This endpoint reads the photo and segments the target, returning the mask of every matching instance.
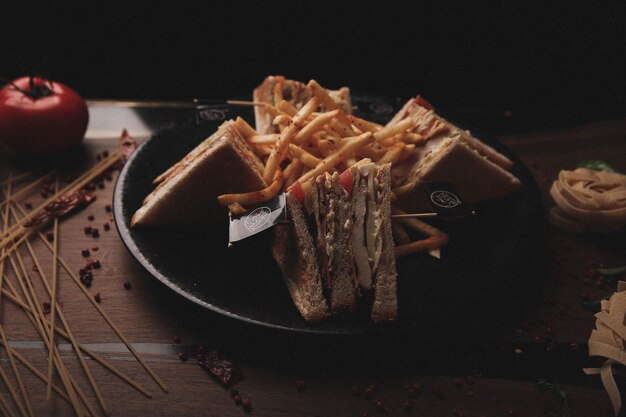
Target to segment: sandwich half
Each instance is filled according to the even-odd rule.
[[[277,75],[266,77],[261,84],[253,90],[253,101],[257,103],[265,103],[273,106],[277,106],[281,100],[285,100],[297,109],[299,109],[312,98],[313,94],[306,84],[298,81],[287,79],[284,76]],[[263,107],[258,105],[254,107],[255,119],[255,128],[260,134],[279,133],[277,126],[272,125],[272,117]],[[329,94],[338,107],[348,114],[352,114],[352,107],[349,87],[342,87],[337,90],[328,90]]]
[[[396,169],[408,169],[410,173],[407,179],[407,185],[428,181],[435,182],[451,182],[467,203],[473,203],[500,198],[512,193],[521,187],[521,182],[509,171],[513,166],[513,162],[490,146],[472,136],[469,131],[462,130],[436,114],[427,102],[419,97],[409,100],[387,125],[392,125],[406,118],[413,118],[416,122],[413,132],[422,136],[425,142],[417,147],[413,156],[400,164]],[[416,195],[412,194],[400,196],[397,205],[408,210],[414,210],[418,207],[405,204]]]
[[[276,225],[272,250],[272,254],[280,268],[286,285],[295,306],[306,322],[317,322],[330,317],[330,310],[326,299],[323,290],[315,244],[308,228],[306,219],[300,204],[289,191],[286,195],[286,205],[291,221]]]
[[[273,250],[274,257],[279,264],[294,303],[306,321],[320,320],[330,315],[341,316],[351,315],[364,306],[357,299],[372,300],[369,313],[374,322],[394,321],[397,317],[397,279],[391,223],[390,164],[379,166],[368,160],[363,160],[341,174],[323,174],[299,190],[300,198],[296,199],[293,192],[287,192],[287,203],[291,219],[290,224],[277,226]]]
[[[202,142],[182,159],[154,180],[156,187],[144,200],[142,207],[135,212],[131,220],[131,227],[183,224],[206,224],[213,223],[219,218],[224,219],[228,211],[217,203],[217,195],[229,193],[239,193],[259,190],[267,187],[261,172],[262,163],[236,128],[232,120],[223,123],[216,132]]]

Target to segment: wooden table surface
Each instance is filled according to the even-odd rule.
[[[76,273],[90,257],[101,261],[101,269],[95,269],[90,294],[100,293],[100,305],[169,389],[165,393],[122,346],[119,339],[65,271],[59,272],[59,297],[64,313],[77,340],[95,350],[152,394],[150,399],[90,359],[86,361],[91,368],[112,416],[242,416],[248,413],[235,403],[228,392],[194,361],[197,346],[220,350],[241,367],[245,378],[235,385],[242,399],[250,399],[254,416],[363,416],[368,415],[463,416],[610,416],[613,409],[597,377],[584,376],[580,368],[598,363],[587,356],[586,342],[595,322],[594,315],[582,307],[582,299],[596,300],[611,294],[615,285],[599,287],[587,283],[590,262],[625,260],[625,237],[572,236],[547,227],[545,259],[550,267],[544,279],[541,300],[529,300],[530,308],[506,329],[485,340],[423,342],[424,338],[400,336],[391,340],[379,340],[375,337],[332,337],[291,334],[234,321],[198,307],[173,293],[143,270],[122,244],[106,208],[111,204],[114,178],[96,190],[97,198],[90,206],[60,221],[59,254]],[[560,169],[570,169],[584,159],[604,159],[626,173],[626,119],[600,122],[561,130],[505,136],[499,138],[522,159],[532,173],[542,191],[546,210],[553,204],[546,192]],[[3,297],[1,304],[0,321],[14,348],[45,374],[47,369],[47,349],[22,310]],[[36,416],[72,416],[72,408],[56,394],[46,401],[46,386],[22,365],[18,365]],[[62,356],[99,415],[104,415],[70,345],[63,339],[57,339]],[[104,150],[114,151],[116,144],[112,139],[87,140],[85,152],[93,157]],[[52,256],[37,238],[32,242],[49,280]],[[14,384],[15,380],[4,348],[0,355],[0,365]],[[32,260],[24,253],[25,264],[35,285],[39,285],[39,274],[32,271]],[[84,234],[84,226],[98,227],[101,234],[97,238]],[[0,383],[0,394],[10,401],[7,385]],[[371,399],[365,393],[365,388],[372,383],[376,389]],[[188,352],[189,361],[179,360],[179,352]],[[565,394],[569,411],[555,390]],[[546,380],[555,391],[544,390]],[[90,249],[88,258],[83,256],[83,249]],[[41,301],[49,299],[40,291]],[[113,226],[106,232],[105,222]],[[296,388],[299,380],[305,389]],[[11,402],[14,415],[19,413]],[[3,163],[15,162],[5,157]]]

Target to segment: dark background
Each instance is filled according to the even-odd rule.
[[[498,1],[492,2],[345,2],[335,1],[278,2],[232,1],[127,3],[123,5],[103,3],[80,6],[52,3],[9,2],[0,7],[3,18],[0,75],[9,79],[33,70],[69,84],[87,98],[169,99],[224,98],[245,95],[268,74],[281,74],[304,81],[314,78],[330,88],[348,84],[353,90],[379,93],[406,98],[419,92],[448,116],[496,131],[520,131],[565,126],[626,115],[626,78],[623,64],[626,51],[626,5],[601,1],[555,2]],[[511,117],[502,117],[509,110]]]

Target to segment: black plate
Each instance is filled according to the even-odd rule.
[[[469,221],[441,225],[451,235],[451,243],[445,247],[441,261],[420,253],[398,261],[399,320],[390,325],[375,325],[365,316],[348,319],[336,319],[313,325],[306,324],[293,306],[279,271],[270,254],[266,234],[244,241],[229,249],[227,245],[227,218],[219,230],[199,227],[144,229],[130,229],[130,217],[141,205],[142,200],[153,188],[151,181],[214,131],[224,118],[232,118],[241,115],[251,121],[251,113],[248,109],[216,105],[200,116],[196,114],[159,131],[139,146],[119,175],[114,192],[114,210],[117,227],[123,241],[133,256],[154,276],[177,293],[198,304],[223,315],[265,326],[303,332],[332,334],[416,331],[431,335],[449,335],[472,329],[496,326],[511,319],[526,303],[540,277],[537,253],[541,243],[542,211],[539,191],[532,177],[517,157],[499,143],[483,135],[482,139],[508,156],[515,162],[513,172],[523,183],[522,189],[508,198],[475,207],[478,214]],[[355,100],[360,116],[383,123],[403,104],[400,100],[358,95]]]

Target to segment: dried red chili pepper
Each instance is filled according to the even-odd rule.
[[[123,161],[125,162],[129,159],[131,154],[137,149],[137,143],[135,139],[130,135],[126,129],[124,129],[121,134],[119,141],[119,147],[121,152],[123,156]]]
[[[217,350],[214,350],[198,356],[198,364],[205,369],[223,385],[229,387],[242,379],[243,379],[243,374],[239,368],[231,361],[223,357]]]
[[[94,194],[90,192],[82,190],[75,191],[76,192],[62,196],[45,206],[42,212],[25,223],[25,227],[32,227],[41,225],[52,219],[62,216],[80,206],[91,203],[95,198]]]

